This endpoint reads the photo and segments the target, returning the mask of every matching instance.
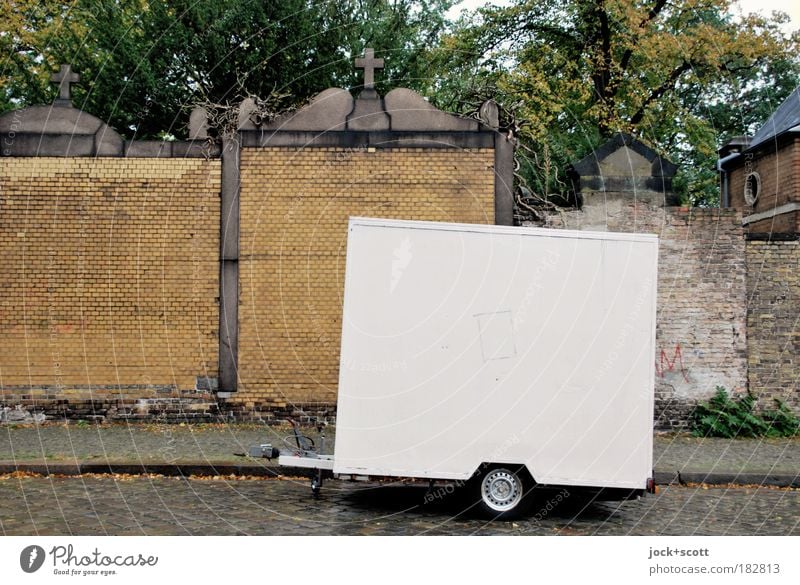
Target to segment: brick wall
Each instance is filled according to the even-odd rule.
[[[747,385],[746,272],[743,230],[741,226],[741,214],[734,210],[669,208],[664,214],[665,221],[659,235],[661,239],[656,359],[656,426],[664,428],[683,427],[686,423],[686,416],[696,402],[713,394],[717,385],[723,386],[730,392],[744,392]]]
[[[778,242],[748,241],[746,245],[748,298],[749,389],[759,397],[761,407],[774,408],[773,397],[783,400],[800,413],[800,394],[797,390],[800,377],[800,366],[797,359],[800,354],[800,329],[798,323],[800,300],[800,243],[796,240]]]
[[[492,149],[460,149],[403,148],[383,149],[311,148],[274,148],[244,148],[241,157],[240,229],[239,388],[231,401],[243,409],[283,408],[289,406],[334,403],[336,399],[347,220],[349,216],[360,216],[494,224],[494,153]]]
[[[52,409],[52,404],[81,404],[86,414],[121,404],[148,410],[142,399],[171,398],[194,392],[200,376],[202,388],[217,373],[219,214],[220,164],[201,159],[47,158],[4,158],[0,170],[0,248],[4,269],[0,282],[0,398],[4,403]]]
[[[786,203],[800,201],[800,140],[796,140],[782,147],[777,152],[767,153],[745,153],[742,164],[730,172],[730,206],[741,210],[744,216],[756,213],[767,212]],[[800,215],[795,211],[752,223],[747,228],[748,233],[800,233]],[[744,183],[747,172],[758,172],[761,182],[761,190],[755,205],[751,206],[744,201]]]
[[[747,382],[747,359],[745,245],[741,224],[741,214],[733,209],[703,209],[661,208],[625,197],[617,199],[606,217],[608,231],[655,233],[660,238],[659,258],[657,332],[656,341],[656,403],[655,422],[657,429],[684,428],[687,415],[697,400],[709,397],[717,384],[734,391],[745,391]],[[586,211],[578,211],[550,217],[551,226],[581,229],[585,224]]]
[[[748,224],[747,229],[747,234],[794,234],[798,233],[798,214],[795,210],[794,212],[784,213],[773,217]]]

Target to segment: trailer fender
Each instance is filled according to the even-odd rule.
[[[509,468],[522,475],[524,479],[528,482],[530,486],[536,485],[537,483],[532,473],[526,464],[522,463],[502,463],[487,461],[480,464],[475,470],[470,477],[471,480],[482,475],[487,470],[491,468],[500,466]]]

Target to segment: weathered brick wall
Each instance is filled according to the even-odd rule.
[[[698,400],[707,399],[719,384],[732,392],[744,392],[747,386],[746,269],[743,231],[740,212],[728,209],[690,209],[668,208],[664,215],[666,221],[659,233],[661,239],[656,359],[656,426],[664,428],[682,427],[686,424],[688,413]]]
[[[341,313],[348,216],[362,216],[492,224],[494,220],[494,151],[490,149],[460,149],[400,148],[387,149],[307,148],[244,148],[241,155],[240,234],[239,389],[230,401],[247,411],[298,405],[335,403],[338,378]]]
[[[146,398],[163,398],[159,410],[170,410],[169,399],[195,392],[198,376],[202,386],[217,375],[218,286],[220,161],[200,159],[48,158],[4,158],[0,167],[0,249],[4,269],[0,281],[0,398],[4,404],[19,404],[52,413],[78,408],[80,414],[101,414],[118,406],[133,414],[147,412]]]
[[[796,240],[775,242],[751,241],[746,242],[748,305],[749,389],[759,397],[760,407],[773,408],[775,398],[783,400],[800,413],[800,393],[797,388],[800,377],[800,365],[797,360],[800,355],[800,311],[800,243]]]
[[[782,147],[776,152],[760,154],[756,153],[746,153],[740,165],[730,172],[730,206],[741,210],[744,216],[756,213],[767,212],[787,203],[800,201],[800,140],[796,140]],[[788,234],[800,233],[800,213],[791,212],[751,223],[747,227],[747,232],[752,234],[775,233]],[[754,205],[748,205],[744,199],[744,189],[745,177],[750,172],[758,172],[761,182],[761,191]]]
[[[730,173],[730,205],[743,211],[743,215],[758,212],[767,211],[790,201],[800,201],[800,154],[800,140],[779,149],[777,153],[759,154],[743,154],[741,165]],[[761,179],[761,192],[754,206],[748,205],[744,199],[744,182],[747,172],[758,172]]]
[[[606,217],[608,231],[655,233],[660,237],[656,350],[656,403],[655,426],[662,429],[685,427],[689,411],[698,400],[708,398],[719,384],[733,391],[745,391],[747,382],[746,277],[744,240],[740,213],[731,209],[705,209],[661,208],[627,198],[618,200]],[[550,217],[551,226],[582,229],[585,220],[583,210]]]
[[[795,211],[774,216],[770,218],[750,223],[747,227],[748,234],[795,234],[799,232],[798,227],[798,213]]]

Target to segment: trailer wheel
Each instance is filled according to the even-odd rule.
[[[504,467],[495,467],[486,471],[476,482],[479,492],[479,505],[484,514],[497,518],[508,518],[516,516],[522,512],[522,503],[527,490],[527,484],[520,473]]]

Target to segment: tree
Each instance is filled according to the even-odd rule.
[[[23,0],[5,0],[0,39],[6,58],[0,71],[0,108],[6,109],[50,101],[55,91],[49,85],[49,74],[67,61],[82,75],[82,84],[74,90],[75,105],[98,116],[128,137],[149,138],[165,134],[184,135],[190,107],[200,101],[234,105],[249,95],[275,96],[274,107],[279,111],[298,105],[329,86],[355,86],[360,82],[352,61],[369,45],[380,55],[391,56],[387,61],[391,78],[412,86],[421,75],[419,54],[437,40],[445,25],[444,15],[452,0],[342,0],[283,0],[279,2],[236,0],[116,0],[76,0],[72,3]],[[378,86],[384,92],[393,81]]]
[[[723,139],[752,130],[800,81],[800,68],[796,56],[800,37],[786,38],[779,29],[782,16],[765,19],[751,14],[740,21],[729,13],[730,0],[519,0],[510,7],[480,9],[445,40],[431,58],[435,65],[459,73],[439,86],[441,99],[466,111],[485,98],[494,95],[519,128],[521,175],[537,194],[562,201],[570,194],[564,172],[569,163],[584,156],[617,131],[632,133],[681,165],[681,175],[676,180],[687,203],[714,204],[718,189],[713,169],[716,149]]]
[[[57,68],[53,62],[46,68],[42,66],[43,53],[63,50],[63,46],[56,40],[71,37],[70,44],[74,44],[76,31],[63,25],[71,9],[64,3],[51,0],[0,0],[0,112],[24,105],[51,101],[54,93],[49,90],[49,77]]]

